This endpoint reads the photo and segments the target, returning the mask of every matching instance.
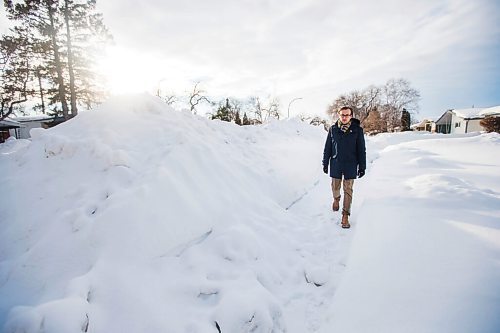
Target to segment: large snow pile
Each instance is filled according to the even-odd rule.
[[[0,323],[6,323],[6,330],[24,329],[29,332],[75,332],[81,329],[96,332],[190,331],[195,332],[216,331],[216,324],[227,333],[252,329],[286,331],[281,302],[273,293],[304,281],[304,261],[299,238],[289,236],[297,231],[299,219],[285,210],[318,180],[322,147],[311,144],[323,140],[324,130],[294,121],[288,123],[276,122],[263,126],[240,127],[233,124],[208,120],[170,109],[156,98],[148,96],[115,98],[94,112],[83,113],[75,119],[53,129],[34,132],[32,142],[10,142],[2,148],[2,189],[5,194],[1,207],[1,228]]]
[[[0,146],[0,182],[3,195],[0,204],[0,327],[6,332],[331,332],[497,332],[499,327],[500,287],[500,138],[497,134],[449,136],[414,133],[388,134],[367,138],[368,169],[365,178],[355,181],[351,230],[339,228],[339,213],[332,213],[329,178],[321,172],[321,160],[326,131],[295,120],[271,122],[267,125],[242,127],[174,111],[152,96],[142,95],[116,98],[53,129],[34,131],[32,141],[10,140]]]

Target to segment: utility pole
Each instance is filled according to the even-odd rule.
[[[289,118],[290,111],[290,107],[293,102],[297,100],[304,99],[301,97],[296,98],[292,99],[289,103],[288,108],[287,118]]]

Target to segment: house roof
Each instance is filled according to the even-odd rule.
[[[447,113],[452,113],[464,119],[474,119],[483,118],[489,115],[500,115],[500,106],[496,106],[488,108],[474,108],[460,109],[456,109],[448,110],[442,114],[436,122],[436,124],[441,124],[441,120]]]
[[[430,123],[434,123],[435,122],[431,119],[428,119],[426,118],[424,119],[418,123],[414,124],[410,126],[411,128],[420,127],[425,127],[425,125]]]
[[[18,122],[10,119],[3,119],[5,120],[0,120],[0,128],[16,128],[25,127],[25,126]]]
[[[14,118],[11,118],[14,120],[21,123],[25,122],[38,121],[50,121],[54,120],[54,116],[42,115],[37,115],[33,116],[22,116]]]
[[[438,125],[442,124],[441,122],[441,118],[442,120],[444,116],[445,117],[447,114],[452,113],[452,110],[448,110],[445,112],[435,121],[436,125]]]
[[[458,116],[465,119],[474,118],[480,118],[484,116],[479,113],[485,109],[483,108],[468,108],[466,109],[453,109],[452,112],[456,114]]]
[[[494,115],[500,115],[500,106],[496,106],[492,107],[483,109],[480,113],[481,116]]]

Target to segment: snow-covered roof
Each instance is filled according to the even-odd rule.
[[[11,127],[26,127],[21,124],[21,123],[11,119],[2,119],[4,120],[0,120],[0,126]]]
[[[481,112],[485,108],[468,108],[466,109],[453,109],[452,112],[456,114],[458,116],[465,119],[470,118],[478,118],[482,117]]]
[[[54,116],[44,115],[36,115],[32,116],[22,116],[14,118],[11,118],[14,120],[18,122],[22,122],[39,121],[50,121],[54,119]]]
[[[434,120],[426,118],[424,119],[418,123],[414,124],[409,127],[413,128],[418,127],[422,127],[429,123],[433,123],[434,121]]]
[[[500,115],[500,105],[498,106],[496,106],[488,108],[483,109],[480,113],[481,116],[494,115]]]

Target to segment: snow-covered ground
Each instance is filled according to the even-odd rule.
[[[32,141],[11,140],[0,146],[0,324],[4,332],[233,332],[500,332],[500,138],[499,134],[445,135],[414,133],[383,134],[367,138],[367,176],[355,182],[351,230],[339,228],[340,215],[331,211],[330,178],[322,173],[321,160],[326,131],[295,120],[272,122],[266,125],[241,127],[172,110],[152,96],[141,95],[116,98],[53,129],[34,131]]]

